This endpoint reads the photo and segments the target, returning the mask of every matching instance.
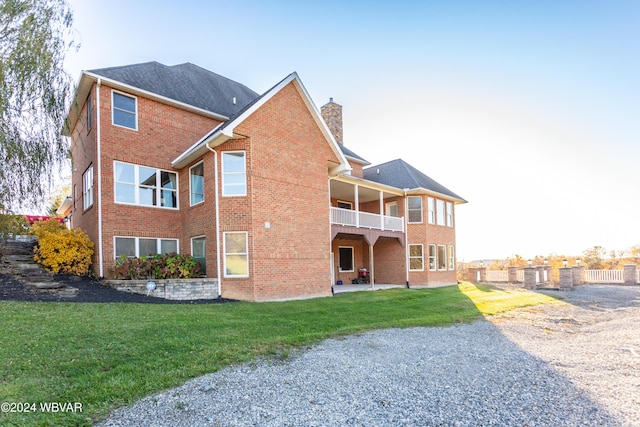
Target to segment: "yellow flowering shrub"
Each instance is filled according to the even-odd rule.
[[[64,224],[57,220],[53,219],[49,219],[44,221],[38,221],[34,222],[31,228],[30,233],[36,236],[38,240],[47,233],[57,233],[67,229]]]
[[[37,245],[34,250],[34,260],[55,273],[63,273],[77,275],[81,276],[89,274],[92,258],[94,251],[94,245],[84,231],[75,228],[70,230],[62,226],[62,230],[52,226],[50,231],[37,230],[33,233],[37,235]],[[43,225],[43,228],[50,227],[47,225]]]

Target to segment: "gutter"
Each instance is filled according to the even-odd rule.
[[[102,177],[101,146],[101,139],[100,98],[101,79],[97,78],[96,95],[96,123],[97,121],[96,129],[97,137],[96,135],[97,155],[97,188],[98,198],[97,202],[98,212],[98,251],[99,273],[99,277],[104,277],[103,240],[103,230],[102,207],[102,187],[101,183]]]
[[[217,260],[216,259],[217,274],[217,281],[218,293],[219,297],[222,297],[221,288],[221,283],[222,279],[221,274],[221,265],[220,242],[220,226],[219,203],[219,192],[218,169],[218,159],[217,152],[213,149],[207,144],[205,144],[205,147],[214,154],[214,180],[215,202],[215,213],[216,241],[216,254]]]

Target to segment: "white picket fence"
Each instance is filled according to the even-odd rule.
[[[507,270],[487,270],[486,273],[485,278],[487,282],[507,282],[509,281],[508,272]]]
[[[601,284],[612,283],[624,283],[623,270],[585,270],[585,283],[597,283]]]
[[[605,284],[624,283],[624,270],[584,270],[584,282],[588,283]],[[485,280],[490,283],[494,283],[509,282],[508,270],[487,270],[485,274]],[[517,282],[524,283],[524,270],[517,270]],[[637,283],[640,283],[640,268],[637,272]],[[536,281],[538,282],[543,278],[537,277]],[[547,281],[549,277],[544,277],[543,280]]]

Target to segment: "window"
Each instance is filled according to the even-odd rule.
[[[118,203],[123,203],[147,206],[156,206],[168,208],[178,208],[177,176],[175,173],[148,167],[124,163],[116,161],[114,162],[115,182],[115,201]]]
[[[449,270],[455,270],[455,255],[454,246],[452,245],[450,245],[448,249],[449,249],[448,256],[449,256],[448,260],[449,258],[448,266]]]
[[[223,196],[246,196],[246,171],[245,152],[241,151],[239,152],[226,152],[222,153],[222,169],[223,173],[222,177],[223,185]]]
[[[443,200],[437,199],[436,202],[436,211],[437,225],[445,225],[445,203]]]
[[[129,96],[116,92],[112,92],[112,124],[132,129],[137,131],[137,98]]]
[[[199,237],[195,237],[191,239],[191,253],[196,262],[199,263],[200,271],[201,273],[206,275],[206,241],[204,235]]]
[[[178,252],[178,239],[172,239],[149,238],[127,237],[115,237],[115,257],[118,258],[123,255],[129,257],[138,257],[158,254]]]
[[[92,125],[92,119],[93,111],[92,104],[92,100],[91,96],[89,96],[86,103],[87,107],[87,132],[91,131]]]
[[[203,162],[201,162],[190,168],[190,204],[193,205],[200,203],[204,201],[204,167]]]
[[[431,244],[427,247],[429,248],[429,270],[431,271],[435,271],[436,269],[436,245]]]
[[[387,216],[396,217],[398,217],[398,207],[397,202],[387,202],[385,206],[385,212]]]
[[[438,245],[437,249],[438,249],[437,257],[438,269],[439,270],[446,270],[447,266],[446,250],[446,246],[444,245]]]
[[[337,201],[337,207],[343,209],[352,210],[353,208],[353,204],[350,202],[341,201]]]
[[[409,269],[412,271],[424,271],[424,267],[423,260],[424,262],[423,251],[423,244],[414,244],[409,246]]]
[[[422,199],[421,195],[416,197],[408,197],[408,223],[422,223]]]
[[[339,272],[353,272],[354,268],[353,247],[339,247]]]
[[[85,210],[89,208],[93,205],[93,167],[92,165],[83,173],[83,209]]]
[[[446,225],[449,227],[453,227],[453,203],[451,202],[446,202]]]
[[[431,197],[428,197],[428,223],[431,224],[435,224],[435,199]]]
[[[248,277],[249,273],[248,266],[248,232],[224,232],[224,251],[225,277]]]

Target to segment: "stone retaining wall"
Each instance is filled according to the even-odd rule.
[[[172,300],[188,300],[215,299],[219,297],[217,283],[217,279],[211,278],[198,278],[196,279],[161,279],[139,280],[104,280],[103,283],[108,286],[119,291],[141,294]],[[154,290],[149,292],[147,289],[147,282],[154,281],[156,286]]]

